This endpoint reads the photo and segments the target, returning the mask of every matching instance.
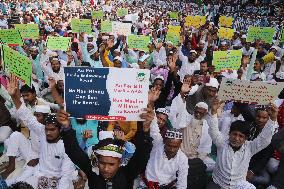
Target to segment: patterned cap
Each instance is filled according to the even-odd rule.
[[[172,139],[182,139],[182,133],[179,129],[171,128],[172,129],[168,129],[165,135],[165,138]]]
[[[52,124],[59,128],[61,128],[61,126],[59,122],[57,121],[56,114],[52,113],[51,113],[47,115],[45,119],[45,124]]]

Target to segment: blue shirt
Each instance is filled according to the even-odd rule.
[[[95,145],[99,142],[97,134],[98,122],[99,121],[93,120],[87,120],[85,124],[78,124],[76,120],[76,118],[70,118],[72,127],[76,132],[76,137],[79,144],[81,144],[83,141],[83,132],[86,130],[92,130],[92,135],[93,137],[86,140],[86,146],[87,148],[91,146]]]

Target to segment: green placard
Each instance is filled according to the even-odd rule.
[[[3,45],[3,55],[4,69],[6,73],[12,73],[14,74],[22,80],[28,85],[31,86],[32,66],[32,61],[27,57],[12,49],[5,45]]]
[[[18,45],[22,46],[23,44],[22,38],[20,32],[16,29],[6,29],[4,30],[0,30],[0,42],[10,45]]]
[[[117,15],[118,17],[122,17],[128,14],[128,8],[121,8],[117,10]]]
[[[39,29],[37,24],[15,24],[15,28],[19,30],[22,38],[25,39],[38,39],[39,35]]]
[[[173,19],[178,19],[178,12],[170,12],[169,15],[170,18]]]
[[[176,47],[179,43],[180,41],[180,34],[178,33],[173,33],[169,32],[171,33],[167,33],[166,38],[167,43],[168,41],[172,42]]]
[[[284,42],[284,28],[282,28],[280,39],[280,42]]]
[[[107,33],[112,32],[112,22],[110,21],[102,21],[101,24],[101,33]]]
[[[250,26],[248,30],[248,35],[246,41],[249,42],[253,42],[258,39],[261,40],[265,41],[265,43],[267,43],[271,44],[276,31],[275,28],[267,27],[254,27]]]
[[[104,13],[101,9],[100,11],[93,11],[92,14],[92,18],[95,19],[103,19],[104,15]]]
[[[71,38],[69,37],[53,37],[49,36],[47,40],[47,48],[51,50],[58,50],[67,51],[70,47],[70,42]]]
[[[135,49],[142,50],[146,52],[147,52],[149,51],[148,47],[150,40],[150,36],[136,35],[129,35],[128,38],[128,47],[131,49]]]
[[[213,54],[213,64],[215,67],[215,71],[218,72],[225,70],[231,69],[232,70],[237,70],[240,68],[242,55],[242,51],[240,50],[230,50],[228,51],[214,51]]]
[[[91,34],[92,32],[92,23],[90,19],[72,19],[71,22],[72,31],[75,33],[80,33],[85,32],[83,33]]]

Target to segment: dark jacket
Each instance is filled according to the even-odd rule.
[[[116,174],[111,181],[113,189],[132,189],[132,184],[134,179],[141,173],[145,170],[150,154],[152,145],[151,140],[149,133],[144,133],[141,129],[137,131],[136,140],[137,141],[136,146],[136,150],[133,156],[127,165],[123,167],[120,167]],[[73,162],[75,164],[87,175],[90,189],[107,189],[106,180],[92,171],[92,167],[91,162],[88,156],[81,149],[77,142],[74,130],[70,129],[70,130],[62,132],[62,137],[64,144],[66,153],[70,158]]]

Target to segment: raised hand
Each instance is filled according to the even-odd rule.
[[[68,113],[63,109],[61,109],[57,114],[57,120],[62,126],[62,127],[66,129],[70,127],[70,122],[69,118],[70,114]]]
[[[215,98],[212,103],[211,109],[211,113],[212,115],[217,114],[217,111],[223,102],[223,101],[218,100],[220,99]]]
[[[150,125],[155,116],[154,110],[151,108],[146,108],[142,110],[145,111],[145,112],[140,115],[140,118],[146,120],[143,123],[143,128],[144,132],[148,132],[150,128]]]
[[[277,120],[278,110],[277,106],[275,104],[271,103],[271,105],[269,109],[268,110],[269,115],[271,120],[274,121],[276,121]]]
[[[48,79],[49,83],[49,87],[50,89],[54,87],[56,84],[56,82],[54,78],[53,77],[49,77]]]
[[[161,91],[157,89],[154,87],[152,87],[148,93],[148,103],[153,103],[159,98]]]
[[[189,92],[191,89],[191,80],[192,78],[191,77],[187,77],[187,78],[183,80],[183,84],[181,89],[181,93],[185,94]]]
[[[168,66],[171,72],[173,72],[175,70],[176,66],[176,62],[175,57],[171,56],[169,56],[168,59]]]
[[[92,134],[92,130],[84,130],[83,135],[83,139],[86,140],[93,137]]]
[[[21,96],[20,93],[18,83],[18,81],[16,77],[17,76],[11,75],[9,78],[7,86],[7,90],[9,95],[13,98],[18,98],[19,100]]]

